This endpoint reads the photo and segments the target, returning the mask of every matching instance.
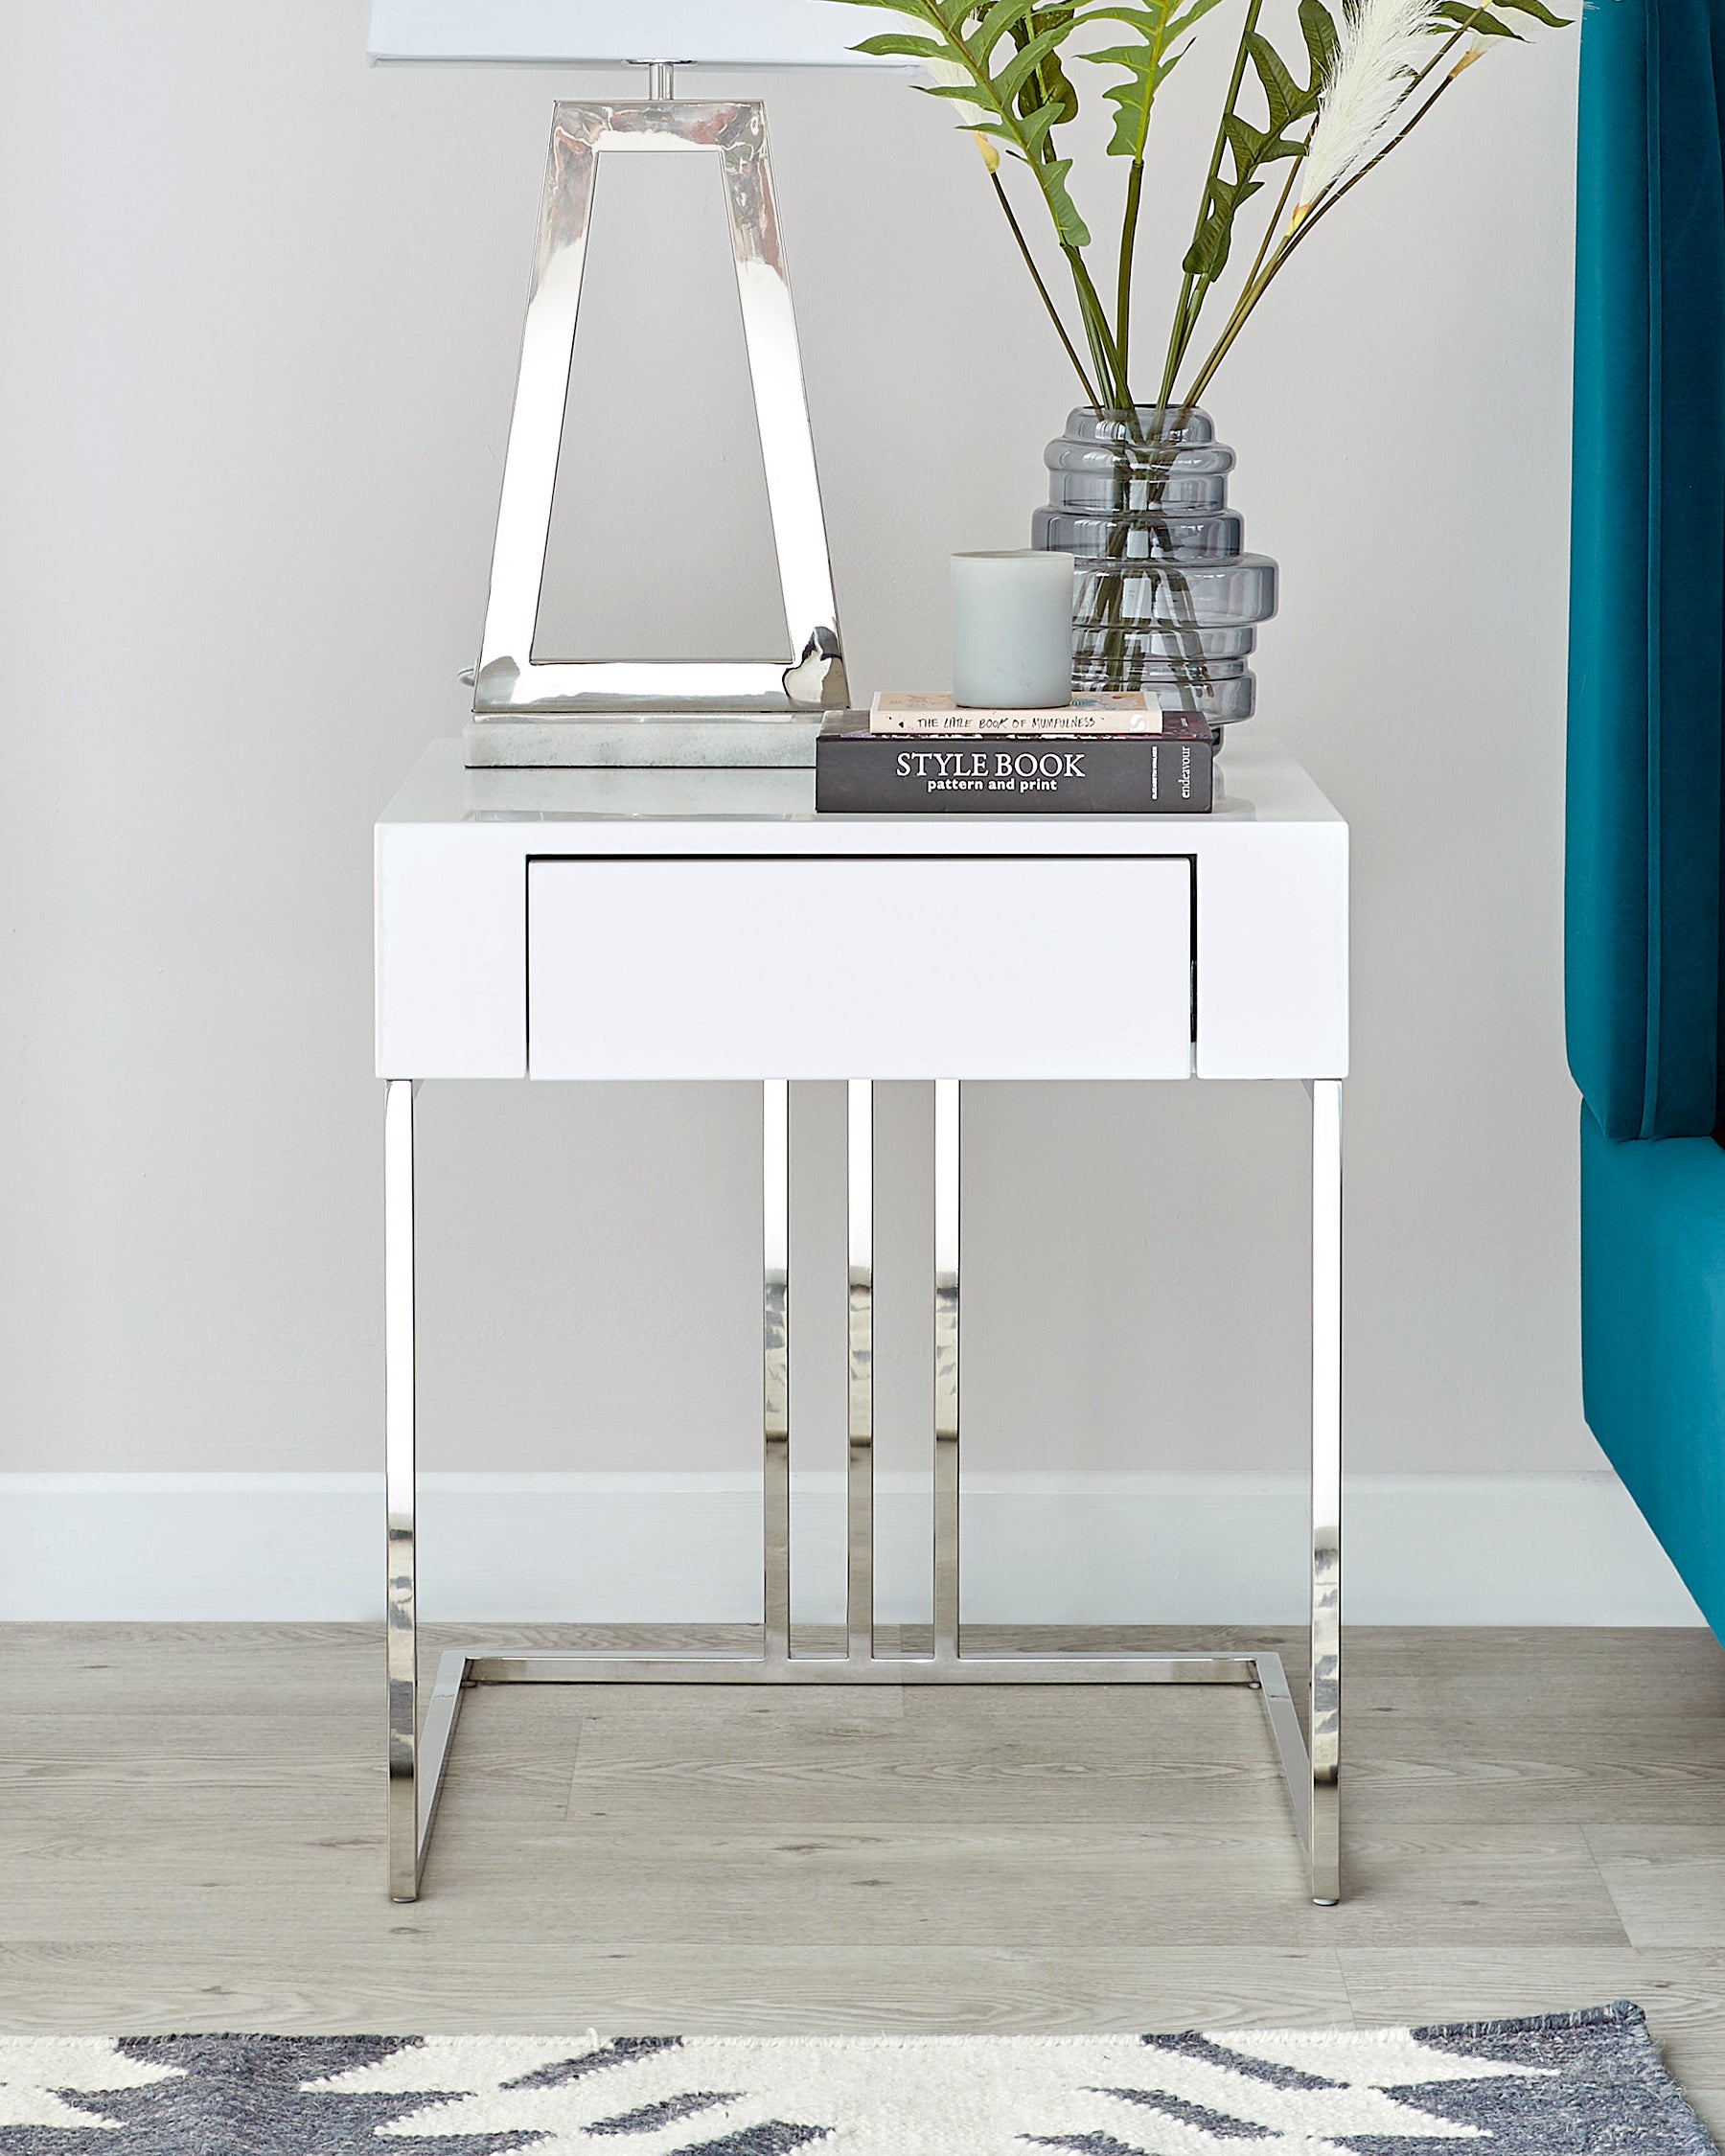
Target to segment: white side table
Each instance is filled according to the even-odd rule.
[[[1301,768],[1252,725],[1227,746],[1222,797],[1208,817],[985,816],[815,817],[810,771],[465,771],[458,741],[431,746],[377,826],[378,1072],[387,1081],[385,1117],[390,1892],[415,1899],[466,1685],[519,1682],[1242,1684],[1259,1686],[1319,1903],[1340,1898],[1341,1091],[1347,1057],[1347,830]],[[959,1114],[962,1079],[1302,1079],[1312,1099],[1311,1744],[1308,1750],[1278,1657],[1267,1651],[986,1657],[963,1650],[959,1608]],[[420,1726],[415,1587],[414,1094],[422,1081],[441,1079],[763,1081],[764,1622],[757,1652],[637,1656],[455,1651],[444,1656]],[[933,1648],[928,1657],[877,1654],[873,1638],[872,1081],[936,1081]],[[799,1078],[850,1082],[848,1643],[841,1657],[793,1654],[789,1624],[788,1084]]]

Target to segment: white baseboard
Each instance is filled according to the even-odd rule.
[[[381,1478],[370,1475],[0,1475],[0,1620],[329,1621],[378,1617],[382,1588]],[[1305,1583],[1303,1482],[1276,1475],[981,1476],[965,1488],[964,1613],[975,1621],[1293,1624],[1302,1620]],[[461,1621],[749,1621],[760,1613],[759,1491],[742,1475],[425,1475],[421,1505],[421,1608],[426,1618]],[[1609,1473],[1486,1477],[1360,1476],[1349,1479],[1346,1523],[1346,1616],[1363,1624],[1697,1625],[1704,1620],[1620,1483]],[[837,1475],[799,1479],[794,1503],[794,1614],[814,1623],[841,1617],[843,1497]],[[906,1477],[883,1477],[878,1502],[882,1621],[927,1621],[930,1502]]]

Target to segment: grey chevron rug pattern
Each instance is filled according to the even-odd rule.
[[[791,2038],[287,2037],[0,2037],[0,2156],[500,2156],[515,2149],[554,2156],[781,2156],[807,2147],[851,2156],[1025,2156],[1047,2149],[1086,2156],[1450,2156],[1459,2143],[1496,2156],[1715,2156],[1714,2145],[1666,2072],[1637,2007],[1624,2003],[1568,2015],[1408,2030],[1239,2031],[1165,2036]]]

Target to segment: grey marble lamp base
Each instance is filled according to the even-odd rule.
[[[469,721],[464,730],[467,768],[809,768],[814,764],[816,737],[826,714],[669,713],[587,713]]]

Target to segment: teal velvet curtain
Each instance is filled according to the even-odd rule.
[[[1566,998],[1571,1066],[1598,1125],[1613,1140],[1708,1134],[1721,1118],[1721,742],[1725,719],[1725,195],[1721,150],[1721,85],[1725,80],[1725,0],[1589,0],[1583,18],[1578,184]]]
[[[1581,1277],[1585,1411],[1589,1425],[1715,1632],[1725,1640],[1725,1150],[1710,1137],[1622,1142],[1607,1139],[1585,1108],[1580,1115],[1583,1220]]]

